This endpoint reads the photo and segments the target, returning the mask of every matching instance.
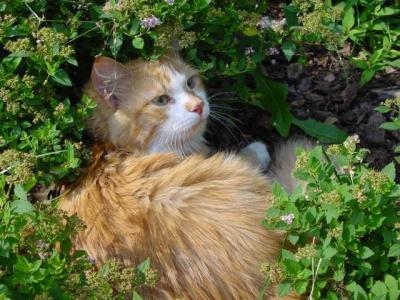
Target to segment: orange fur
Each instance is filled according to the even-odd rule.
[[[164,108],[148,104],[155,97],[168,93],[171,85],[171,72],[176,71],[188,76],[186,77],[196,76],[196,85],[198,90],[204,90],[204,86],[198,74],[195,70],[185,63],[177,56],[171,54],[163,57],[158,61],[153,61],[149,62],[141,59],[137,59],[129,62],[124,66],[126,70],[132,73],[130,77],[126,79],[127,83],[116,84],[116,95],[120,85],[125,98],[121,106],[118,110],[112,107],[105,101],[91,81],[85,87],[84,92],[91,98],[95,100],[98,104],[89,123],[89,127],[95,137],[100,141],[113,143],[116,147],[134,150],[136,149],[147,150],[151,141],[155,138],[155,134],[158,128],[167,118],[166,112]],[[188,111],[198,104],[202,101],[195,94],[190,94],[187,106]],[[191,134],[202,133],[206,126],[205,122],[201,122]],[[101,64],[101,58],[95,62],[94,70],[97,62],[97,64]]]
[[[173,299],[179,297],[186,299],[255,299],[261,289],[263,277],[259,272],[259,264],[266,260],[272,262],[280,249],[282,241],[282,233],[265,230],[261,225],[265,210],[270,205],[271,195],[269,181],[258,171],[253,169],[241,158],[219,154],[206,158],[194,155],[184,159],[172,154],[134,155],[123,152],[112,152],[106,156],[105,160],[61,200],[60,207],[70,214],[76,214],[89,226],[77,236],[76,247],[85,249],[91,257],[100,263],[114,257],[122,259],[126,264],[135,265],[149,256],[153,266],[161,272],[161,279],[156,288],[144,291],[145,298],[164,299]]]
[[[219,153],[208,158],[196,153],[185,158],[179,151],[154,153],[148,150],[159,128],[167,119],[165,108],[148,104],[151,99],[167,92],[173,84],[170,79],[173,69],[189,77],[197,73],[177,58],[168,56],[156,62],[133,61],[126,66],[116,65],[115,78],[120,78],[110,87],[107,77],[99,84],[100,73],[92,74],[97,88],[90,82],[84,91],[99,103],[89,126],[97,138],[104,143],[110,142],[114,145],[95,149],[95,161],[86,174],[60,201],[60,208],[71,214],[76,214],[88,227],[78,234],[75,241],[75,248],[84,250],[100,264],[111,258],[120,258],[126,265],[136,265],[149,256],[152,264],[160,273],[160,280],[155,288],[147,288],[142,291],[146,299],[256,299],[262,287],[264,277],[259,271],[260,262],[274,262],[283,242],[283,232],[268,231],[261,225],[266,209],[272,202],[271,186],[267,177],[240,156]],[[195,124],[185,133],[189,139],[204,130],[205,122]],[[199,101],[194,92],[186,96],[189,112]],[[99,59],[95,64],[100,71],[109,68],[109,62]],[[198,89],[204,89],[200,77],[195,77]],[[274,299],[274,287],[268,289],[267,294]],[[129,149],[109,151],[115,147]],[[285,299],[295,299],[289,296]]]

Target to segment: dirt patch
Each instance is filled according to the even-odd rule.
[[[394,156],[393,150],[396,145],[400,144],[400,132],[391,132],[380,129],[379,125],[388,120],[389,116],[385,116],[373,110],[386,98],[391,98],[390,93],[400,89],[400,72],[392,69],[381,72],[370,82],[363,87],[358,86],[360,74],[359,70],[344,62],[343,55],[329,53],[320,48],[310,48],[306,55],[307,59],[306,64],[288,63],[281,53],[264,64],[264,73],[269,77],[288,84],[289,92],[288,101],[293,115],[301,119],[312,118],[322,122],[333,124],[350,134],[359,134],[362,146],[371,150],[367,160],[373,168],[380,169],[393,160]],[[219,149],[234,150],[254,140],[264,141],[273,152],[273,146],[280,138],[270,124],[268,114],[254,107],[241,104],[231,103],[223,107],[216,108],[224,113],[223,117],[229,115],[231,120],[210,121],[207,137],[209,143]],[[291,135],[297,135],[303,133],[294,126],[291,130]],[[400,178],[400,168],[397,163],[397,178]]]

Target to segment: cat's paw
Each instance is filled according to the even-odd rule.
[[[258,167],[262,170],[266,170],[271,160],[271,158],[268,150],[265,144],[261,142],[253,142],[244,148],[240,151],[240,155],[244,157],[249,160],[252,164]]]

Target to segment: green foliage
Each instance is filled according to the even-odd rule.
[[[389,114],[391,120],[380,125],[380,128],[391,131],[400,130],[400,97],[398,97],[394,99],[388,99],[386,100],[377,107],[374,109],[377,111],[384,114]],[[397,145],[394,150],[396,154],[395,160],[399,163],[400,163],[400,145]]]
[[[158,275],[149,266],[148,260],[136,268],[123,267],[121,263],[116,261],[110,261],[99,270],[95,266],[93,261],[82,251],[71,253],[72,244],[71,239],[75,232],[82,229],[85,225],[74,216],[69,217],[63,212],[58,210],[52,205],[39,204],[33,205],[28,201],[28,196],[23,185],[17,184],[14,190],[13,196],[9,200],[4,192],[0,192],[0,299],[122,299],[144,285],[153,285]],[[6,184],[5,176],[0,176],[0,186],[3,191]]]
[[[304,182],[304,188],[298,187],[292,195],[288,195],[284,189],[277,183],[272,187],[276,203],[267,212],[264,224],[267,228],[286,230],[286,246],[282,251],[279,261],[275,267],[264,265],[262,269],[269,283],[279,283],[278,289],[281,296],[293,290],[300,294],[310,294],[313,299],[397,299],[400,295],[400,218],[399,209],[400,185],[395,183],[395,170],[393,162],[379,172],[368,168],[362,159],[367,152],[365,149],[356,150],[357,137],[349,137],[343,144],[329,146],[326,151],[320,145],[308,152],[300,150],[294,173],[296,177]]]
[[[27,299],[121,299],[125,297],[141,298],[136,291],[143,285],[152,285],[157,277],[147,261],[136,268],[123,268],[118,261],[111,261],[98,270],[83,252],[70,253],[72,236],[84,226],[76,218],[67,216],[55,208],[56,203],[35,202],[30,193],[34,187],[48,186],[61,180],[73,181],[91,156],[83,141],[85,122],[96,104],[79,91],[89,76],[93,58],[98,54],[111,56],[123,62],[134,57],[156,59],[172,45],[180,47],[183,57],[197,67],[213,88],[235,93],[241,101],[266,109],[271,115],[273,124],[282,136],[288,136],[292,123],[323,142],[341,142],[346,135],[336,128],[310,120],[300,121],[291,116],[286,99],[288,89],[286,85],[271,80],[262,75],[261,63],[279,53],[278,45],[288,60],[292,59],[303,43],[318,40],[337,42],[341,33],[361,47],[368,41],[368,49],[374,55],[367,54],[368,61],[366,70],[380,68],[382,63],[396,66],[396,62],[386,62],[399,53],[394,50],[399,32],[393,30],[394,18],[398,12],[382,2],[372,19],[367,18],[372,6],[365,1],[333,5],[316,1],[302,8],[296,4],[284,8],[286,20],[274,20],[265,16],[267,1],[185,0],[120,0],[102,1],[80,0],[26,0],[0,1],[0,146],[0,298]],[[294,284],[299,289],[306,289],[309,282],[304,279]],[[292,287],[291,282],[286,282],[279,288],[282,294]],[[370,25],[360,35],[357,31],[366,19]],[[382,282],[389,291],[393,280],[382,278]],[[382,31],[388,36],[380,46],[378,38]],[[380,293],[383,285],[378,283],[373,292]],[[395,256],[399,249],[393,248],[388,253]],[[319,25],[314,33],[309,30],[314,24]],[[376,27],[381,21],[383,30]],[[366,64],[355,60],[360,67]],[[341,12],[345,18],[340,21]]]
[[[351,42],[354,57],[350,57],[353,64],[362,70],[360,84],[364,85],[373,78],[376,72],[387,67],[400,68],[400,25],[399,18],[400,10],[398,1],[392,1],[374,0],[370,1],[360,0],[330,1],[315,0],[309,1],[293,0],[291,4],[286,10],[287,18],[292,20],[289,27],[292,32],[286,40],[296,44],[308,43],[323,44],[330,50],[337,51],[347,42]]]

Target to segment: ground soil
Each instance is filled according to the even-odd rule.
[[[345,53],[330,53],[322,48],[312,47],[306,53],[307,60],[303,65],[293,62],[289,62],[280,54],[265,63],[263,72],[269,77],[287,83],[289,90],[288,101],[293,115],[301,119],[313,118],[322,122],[333,124],[350,134],[358,134],[361,141],[360,146],[371,150],[367,160],[373,168],[380,169],[393,160],[394,156],[393,148],[400,143],[400,132],[391,132],[380,129],[379,125],[388,120],[390,116],[381,114],[373,110],[379,103],[388,98],[393,98],[389,93],[400,90],[400,72],[392,69],[381,72],[371,81],[362,87],[358,86],[360,71],[356,69],[346,62]],[[277,141],[282,139],[270,124],[268,113],[249,105],[241,104],[230,104],[226,109],[225,113],[229,115],[231,121],[225,121],[223,125],[211,121],[208,129],[207,138],[210,144],[220,149],[231,150],[236,150],[254,140],[260,140],[266,143],[272,153]],[[291,135],[305,135],[298,129],[294,127],[291,130]],[[400,178],[400,168],[397,163],[397,178]],[[385,88],[390,88],[389,92],[376,91]]]

